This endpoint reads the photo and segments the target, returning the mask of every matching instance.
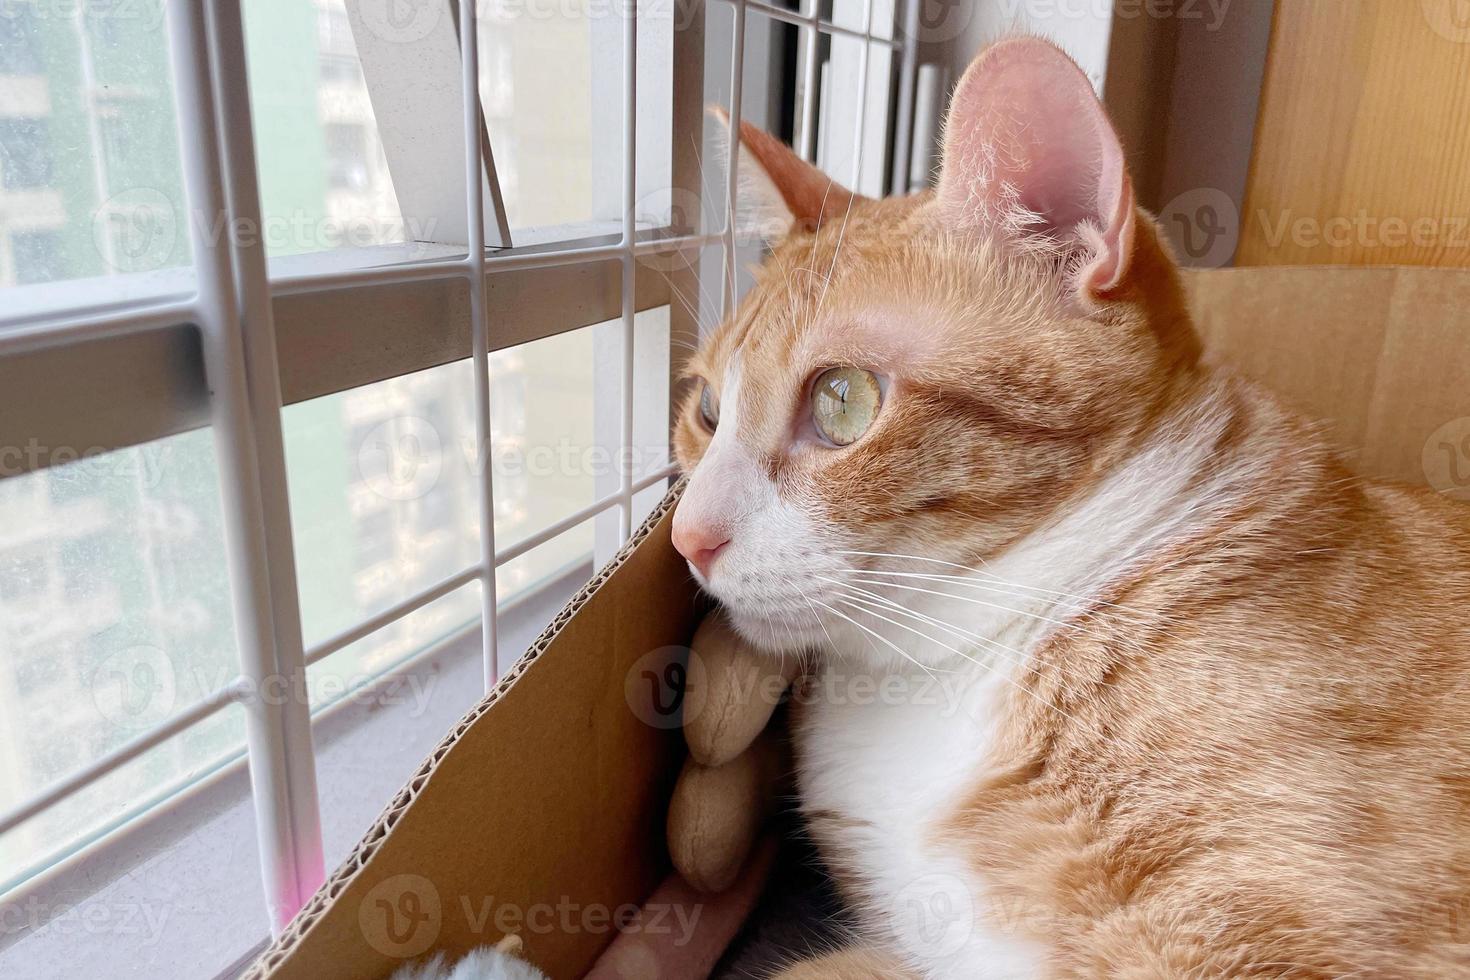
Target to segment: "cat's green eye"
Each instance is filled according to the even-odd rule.
[[[719,419],[719,404],[707,382],[703,388],[700,396],[699,405],[700,414],[704,423],[712,433],[717,427]]]
[[[861,437],[873,424],[881,407],[882,393],[878,380],[873,373],[856,367],[838,367],[826,370],[815,380],[812,396],[812,411],[814,424],[821,435],[838,447],[849,445]]]

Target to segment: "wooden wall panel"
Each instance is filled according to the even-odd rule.
[[[1462,0],[1277,0],[1237,261],[1241,265],[1314,264],[1399,265],[1470,267],[1470,4]]]

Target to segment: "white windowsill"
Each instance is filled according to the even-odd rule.
[[[38,320],[60,317],[79,317],[128,308],[159,305],[185,300],[195,293],[196,283],[193,266],[179,266],[156,270],[4,287],[0,315],[0,332]],[[275,292],[286,292],[310,286],[313,279],[386,268],[455,259],[465,255],[464,246],[429,242],[409,242],[339,248],[268,259],[268,276]],[[571,250],[613,242],[621,235],[621,221],[603,221],[517,229],[513,230],[513,253]],[[637,230],[645,236],[661,231],[655,224],[640,223]]]

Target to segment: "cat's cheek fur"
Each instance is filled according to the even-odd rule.
[[[675,542],[685,533],[708,540],[728,538],[728,543],[705,575],[691,563],[691,573],[726,609],[735,628],[751,642],[775,655],[803,652],[823,638],[818,613],[832,590],[823,583],[841,574],[845,542],[815,496],[784,496],[742,434],[742,420],[748,416],[744,402],[751,396],[742,383],[741,359],[733,357],[724,377],[721,422],[694,465],[675,517]]]

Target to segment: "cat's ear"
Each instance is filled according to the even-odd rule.
[[[945,223],[1001,235],[1023,248],[1058,255],[1073,288],[1092,299],[1121,285],[1128,272],[1135,229],[1134,197],[1120,142],[1086,75],[1068,56],[1049,42],[1024,36],[994,44],[975,59],[956,88],[946,120],[938,200]]]
[[[855,200],[861,199],[799,156],[778,139],[745,120],[740,127],[737,179],[736,231],[739,235],[759,238],[769,243],[777,242],[795,230],[812,232],[835,215],[840,220]],[[715,106],[709,110],[723,125],[728,147],[729,117],[722,108]]]

